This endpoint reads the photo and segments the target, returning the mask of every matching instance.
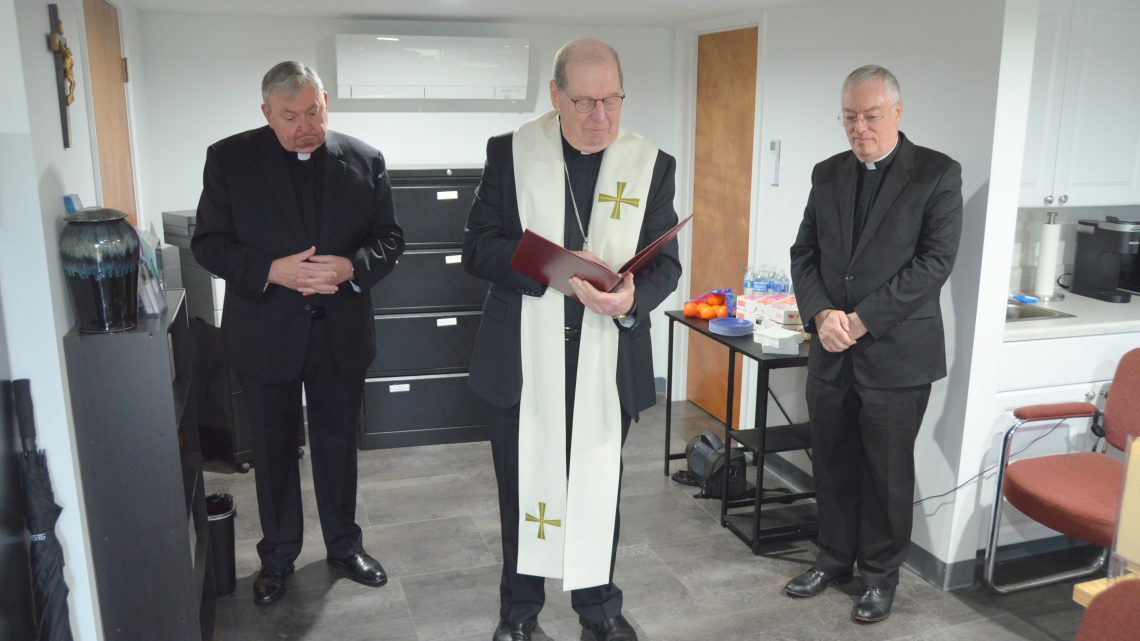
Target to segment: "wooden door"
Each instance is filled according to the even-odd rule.
[[[127,212],[130,224],[137,224],[133,167],[128,122],[126,94],[127,69],[122,56],[118,13],[115,7],[104,0],[83,0],[91,81],[90,91],[94,114],[102,192],[102,206]]]
[[[690,274],[690,292],[695,296],[709,290],[730,287],[737,293],[742,292],[743,272],[748,260],[758,41],[758,29],[756,27],[703,35],[698,38],[697,88],[696,109],[692,256]],[[726,419],[728,349],[690,331],[688,354],[687,398],[722,421]],[[736,365],[734,427],[739,426],[739,410],[741,359],[738,355]]]

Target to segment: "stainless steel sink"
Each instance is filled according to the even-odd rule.
[[[1073,315],[1011,300],[1007,302],[1006,322],[1075,317]]]

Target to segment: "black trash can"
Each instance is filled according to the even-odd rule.
[[[236,589],[235,533],[234,519],[236,515],[236,502],[231,494],[209,494],[206,499],[210,541],[213,561],[216,590],[218,595],[228,595]]]

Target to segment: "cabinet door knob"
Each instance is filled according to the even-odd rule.
[[[1068,199],[1067,195],[1063,195],[1059,198],[1059,202],[1062,204],[1067,203]]]
[[[1049,195],[1044,198],[1044,203],[1047,204],[1052,204],[1054,200],[1053,196]]]

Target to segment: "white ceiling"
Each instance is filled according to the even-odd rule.
[[[673,27],[690,23],[756,11],[801,0],[461,0],[130,0],[142,12],[228,14],[303,17],[498,22],[552,24],[645,26]]]

